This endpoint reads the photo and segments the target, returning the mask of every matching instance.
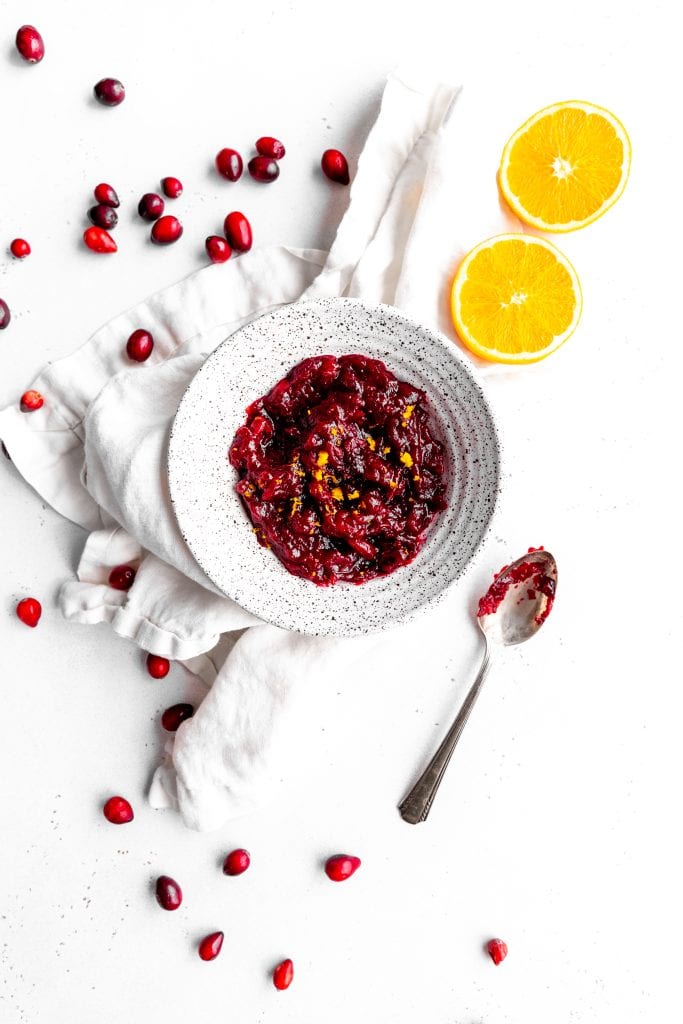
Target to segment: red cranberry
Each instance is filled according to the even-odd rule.
[[[223,866],[223,874],[230,876],[236,876],[245,872],[250,867],[250,854],[244,849],[235,849],[228,854],[225,858]]]
[[[219,931],[206,935],[200,942],[198,948],[198,953],[200,958],[205,961],[213,961],[219,954],[223,944],[224,936],[223,932]]]
[[[84,242],[88,248],[95,252],[102,254],[111,254],[117,252],[117,247],[116,243],[109,233],[104,228],[92,226],[86,229],[83,235]]]
[[[165,195],[169,198],[175,199],[182,195],[183,189],[181,181],[175,177],[166,177],[162,179],[161,184],[162,189]]]
[[[143,329],[136,329],[130,336],[126,345],[126,351],[129,358],[134,361],[139,362],[143,362],[147,360],[151,354],[154,346],[153,336],[147,331]]]
[[[167,708],[163,713],[161,719],[162,727],[169,732],[175,732],[184,721],[190,719],[194,714],[194,709],[193,705],[186,703],[180,703]]]
[[[278,161],[266,156],[256,156],[251,159],[248,164],[249,173],[254,180],[267,183],[276,180],[280,172]]]
[[[500,939],[492,939],[486,944],[486,949],[488,953],[495,965],[499,965],[506,957],[508,953],[508,948],[506,943]]]
[[[146,665],[149,675],[156,679],[164,678],[169,673],[170,667],[170,661],[164,657],[152,654],[148,654],[146,661]]]
[[[343,881],[352,876],[361,864],[361,860],[357,857],[351,855],[341,854],[332,856],[328,859],[325,865],[325,872],[330,879],[337,882]]]
[[[219,236],[213,235],[206,238],[205,245],[206,251],[212,263],[223,263],[227,261],[232,254],[232,249],[226,240]]]
[[[106,801],[103,808],[103,813],[105,817],[110,823],[119,825],[132,821],[134,817],[133,810],[129,802],[124,798],[120,796],[113,796]]]
[[[23,412],[29,412],[36,411],[42,407],[44,403],[44,397],[36,390],[31,389],[26,391],[21,397],[20,402],[20,407]]]
[[[125,89],[123,85],[119,80],[112,78],[105,78],[97,82],[94,88],[94,94],[97,100],[102,104],[108,106],[116,106],[123,102],[125,95]]]
[[[168,876],[160,876],[157,880],[155,889],[157,901],[163,910],[172,911],[178,909],[182,902],[182,891],[180,886],[175,880]]]
[[[94,190],[94,195],[98,203],[111,207],[118,208],[120,203],[117,193],[109,184],[103,183],[99,183]]]
[[[40,603],[37,599],[29,597],[21,600],[16,607],[16,613],[21,622],[32,628],[36,627],[43,611]]]
[[[118,222],[118,216],[114,208],[104,204],[99,204],[90,208],[88,212],[88,217],[93,224],[99,227],[109,230],[115,228]]]
[[[241,252],[247,252],[252,248],[253,239],[251,225],[243,213],[237,211],[233,211],[226,216],[224,223],[224,233],[233,250]]]
[[[273,973],[273,983],[276,989],[281,990],[285,990],[291,985],[294,975],[294,969],[292,959],[285,959],[274,968]]]
[[[151,193],[147,193],[142,196],[138,205],[138,213],[144,219],[150,221],[155,221],[163,214],[165,206],[164,200],[157,194]]]
[[[350,180],[348,163],[344,155],[339,150],[329,149],[323,153],[321,160],[321,166],[325,175],[331,180],[344,185],[348,185]]]
[[[154,243],[160,245],[165,245],[170,244],[178,240],[183,235],[183,227],[179,220],[173,216],[167,215],[162,217],[154,223],[151,233],[151,238]]]
[[[231,181],[236,181],[241,177],[243,170],[243,161],[241,155],[236,150],[229,148],[224,148],[216,155],[215,162],[216,168],[219,174]]]
[[[39,32],[34,26],[28,25],[24,25],[19,28],[16,35],[16,48],[23,59],[29,63],[37,63],[41,61],[45,54],[45,48],[43,40]]]
[[[11,312],[6,302],[0,298],[0,330],[6,329],[11,320]]]
[[[13,256],[18,259],[22,259],[30,255],[31,251],[30,245],[26,240],[19,238],[12,240],[10,247],[10,251]]]
[[[255,147],[259,155],[277,160],[282,159],[286,154],[285,146],[278,139],[271,137],[261,137],[255,142]]]
[[[120,591],[129,591],[133,584],[136,576],[136,570],[130,566],[126,565],[120,565],[112,568],[108,578],[108,582],[111,587]]]

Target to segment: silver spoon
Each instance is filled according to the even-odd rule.
[[[413,824],[425,821],[456,745],[468,720],[490,666],[492,645],[512,646],[524,642],[536,633],[547,617],[552,607],[557,581],[557,565],[552,555],[547,550],[531,551],[509,565],[496,576],[491,587],[480,603],[477,621],[484,635],[485,643],[484,657],[478,674],[455,720],[435,754],[418,780],[399,806],[401,817],[407,822]]]

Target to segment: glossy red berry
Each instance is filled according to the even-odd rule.
[[[205,245],[206,251],[212,263],[223,263],[227,261],[232,254],[232,249],[226,240],[219,236],[213,235],[206,238]]]
[[[294,975],[294,969],[292,959],[285,959],[274,968],[273,973],[273,983],[276,989],[281,991],[286,989],[291,985]]]
[[[170,667],[170,661],[164,657],[151,654],[147,654],[146,665],[149,675],[156,679],[164,678],[169,673]]]
[[[173,879],[169,876],[160,876],[156,882],[155,891],[157,901],[163,910],[172,911],[178,909],[182,902],[182,891],[180,885]]]
[[[506,943],[502,939],[491,939],[487,944],[486,949],[494,964],[498,965],[505,959],[508,954],[508,948]]]
[[[99,183],[94,190],[94,195],[98,203],[104,205],[115,208],[119,208],[120,202],[117,194],[112,186],[106,183]]]
[[[44,399],[40,392],[32,389],[27,391],[20,397],[20,407],[23,412],[31,412],[36,411],[44,405]]]
[[[16,48],[23,59],[29,63],[37,63],[42,60],[45,54],[45,47],[42,37],[39,32],[34,26],[28,25],[24,25],[19,28],[16,35]]]
[[[112,254],[117,252],[117,246],[115,241],[105,229],[93,226],[86,229],[83,235],[83,239],[86,246],[94,252],[102,254]]]
[[[260,182],[267,183],[276,180],[280,173],[279,165],[277,161],[267,156],[256,156],[251,159],[248,164],[248,171],[252,178]]]
[[[153,224],[151,234],[151,238],[154,243],[160,245],[165,245],[173,243],[179,239],[183,233],[183,227],[179,220],[173,216],[167,215],[162,217]]]
[[[163,214],[165,206],[164,200],[158,194],[152,193],[147,193],[142,196],[138,204],[138,213],[144,219],[150,221],[155,221]]]
[[[18,259],[23,259],[31,254],[31,248],[29,244],[25,239],[17,238],[10,243],[10,251],[13,256]]]
[[[273,137],[261,137],[255,142],[255,147],[259,155],[277,160],[282,159],[286,153],[285,147],[281,141]]]
[[[243,170],[243,160],[238,151],[230,148],[224,148],[216,155],[215,164],[218,173],[230,181],[236,181],[241,177]]]
[[[250,854],[244,849],[235,849],[229,853],[225,858],[223,866],[223,874],[230,876],[236,876],[245,872],[250,867]]]
[[[183,185],[179,179],[171,176],[172,177],[166,177],[161,180],[161,186],[164,193],[168,198],[175,199],[182,195],[183,189]]]
[[[103,807],[103,813],[105,817],[110,823],[118,825],[130,822],[134,817],[132,806],[126,799],[120,796],[113,796],[107,800]]]
[[[111,570],[108,578],[108,582],[111,587],[120,591],[129,591],[133,584],[136,576],[136,570],[132,567],[128,565],[120,565],[115,567]]]
[[[213,961],[219,954],[223,944],[224,936],[223,932],[219,931],[206,935],[200,942],[198,948],[198,953],[200,958],[205,961]]]
[[[150,332],[143,329],[136,329],[130,336],[126,345],[126,351],[129,358],[134,361],[139,362],[144,362],[149,358],[153,350],[154,344],[153,337]]]
[[[344,155],[339,150],[329,149],[323,153],[321,160],[321,166],[324,173],[329,179],[343,185],[348,185],[350,180],[348,163]]]
[[[253,243],[253,239],[251,226],[244,214],[238,211],[233,211],[226,216],[224,223],[224,232],[227,239],[233,250],[240,252],[245,252],[250,250]]]
[[[339,854],[331,857],[326,861],[325,868],[325,872],[330,879],[337,882],[343,881],[351,877],[361,865],[361,860],[357,857],[351,855]]]
[[[11,320],[11,312],[6,302],[0,298],[0,330],[6,329]]]
[[[16,607],[16,614],[22,623],[30,627],[35,628],[39,622],[42,612],[42,607],[39,601],[34,598],[30,597],[20,600]]]
[[[119,80],[112,78],[104,78],[96,83],[93,90],[96,98],[101,104],[108,106],[116,106],[123,102],[125,95],[125,89],[123,85]]]
[[[162,727],[169,732],[175,732],[183,722],[194,716],[194,709],[193,705],[186,703],[180,703],[167,708],[163,713],[161,719]]]
[[[91,222],[97,226],[109,230],[115,228],[118,222],[118,216],[114,208],[104,204],[97,204],[89,209],[88,216]]]

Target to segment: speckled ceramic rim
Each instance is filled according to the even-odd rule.
[[[486,536],[497,502],[500,485],[500,446],[493,416],[480,384],[451,341],[414,321],[393,307],[370,305],[355,299],[333,298],[292,304],[260,317],[235,332],[212,353],[190,383],[180,403],[170,434],[168,461],[170,495],[182,535],[200,566],[221,591],[255,615],[280,627],[314,635],[350,636],[378,631],[406,621],[443,596],[449,586],[465,572]],[[358,586],[342,583],[324,589],[288,573],[274,555],[256,542],[248,517],[234,489],[236,475],[226,457],[235,432],[245,418],[245,406],[266,392],[303,358],[325,353],[340,355],[358,352],[383,360],[395,375],[427,391],[434,430],[447,452],[447,508],[431,525],[424,545],[414,562],[390,575]]]

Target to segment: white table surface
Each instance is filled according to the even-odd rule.
[[[489,125],[514,127],[534,109],[574,96],[604,104],[622,116],[635,145],[632,178],[618,206],[593,227],[558,241],[579,269],[586,303],[581,327],[561,353],[496,388],[510,466],[506,517],[494,533],[486,572],[533,544],[545,543],[558,557],[561,579],[556,610],[539,638],[495,667],[426,826],[402,824],[394,806],[464,693],[479,655],[475,626],[427,653],[406,646],[395,680],[352,677],[339,689],[321,680],[300,723],[296,757],[274,776],[273,800],[260,812],[208,835],[190,833],[173,814],[149,810],[143,796],[162,744],[158,713],[196,689],[179,666],[163,683],[148,679],[139,650],[105,628],[66,625],[54,605],[57,588],[73,571],[84,540],[81,530],[57,516],[0,458],[1,673],[0,1018],[3,1024],[241,1022],[400,1024],[575,1024],[672,1020],[679,1011],[680,844],[677,836],[681,698],[676,635],[680,585],[674,574],[681,525],[672,494],[681,467],[677,451],[680,264],[674,233],[680,183],[677,35],[664,3],[476,4],[424,0],[412,9],[386,2],[92,4],[2,1],[0,71],[0,250],[16,235],[29,238],[35,253],[22,264],[0,256],[0,294],[12,306],[13,324],[0,337],[0,405],[14,401],[44,364],[70,352],[113,314],[202,265],[204,236],[219,228],[232,200],[210,163],[224,144],[246,151],[257,135],[273,132],[289,147],[281,179],[272,189],[241,182],[258,242],[328,247],[344,209],[346,192],[329,187],[316,169],[320,151],[336,144],[354,161],[376,112],[385,74],[400,58],[420,54],[462,82],[481,115],[481,146],[462,156],[477,161],[492,145]],[[182,178],[184,239],[166,250],[150,249],[133,203],[166,173]],[[124,201],[115,260],[91,256],[80,242],[91,189],[100,179],[114,183]],[[40,27],[48,49],[43,65],[28,69],[12,53],[14,32],[27,19]],[[364,868],[344,887],[327,882],[319,863],[338,849],[360,854]],[[179,878],[187,895],[180,912],[163,915],[149,893],[158,872]],[[138,810],[134,824],[116,831],[100,817],[101,800],[115,791],[128,795]],[[109,74],[124,80],[128,99],[114,111],[91,100],[92,83]],[[254,866],[242,879],[225,879],[217,867],[226,849],[250,848]],[[15,601],[29,592],[45,604],[40,628],[30,632],[14,618]],[[227,940],[219,961],[206,965],[194,953],[198,936],[222,926]],[[268,971],[285,955],[296,960],[296,983],[283,995],[272,989]],[[508,941],[510,957],[496,969],[482,950],[493,934]],[[461,585],[462,600],[473,604],[486,576],[478,571]]]

